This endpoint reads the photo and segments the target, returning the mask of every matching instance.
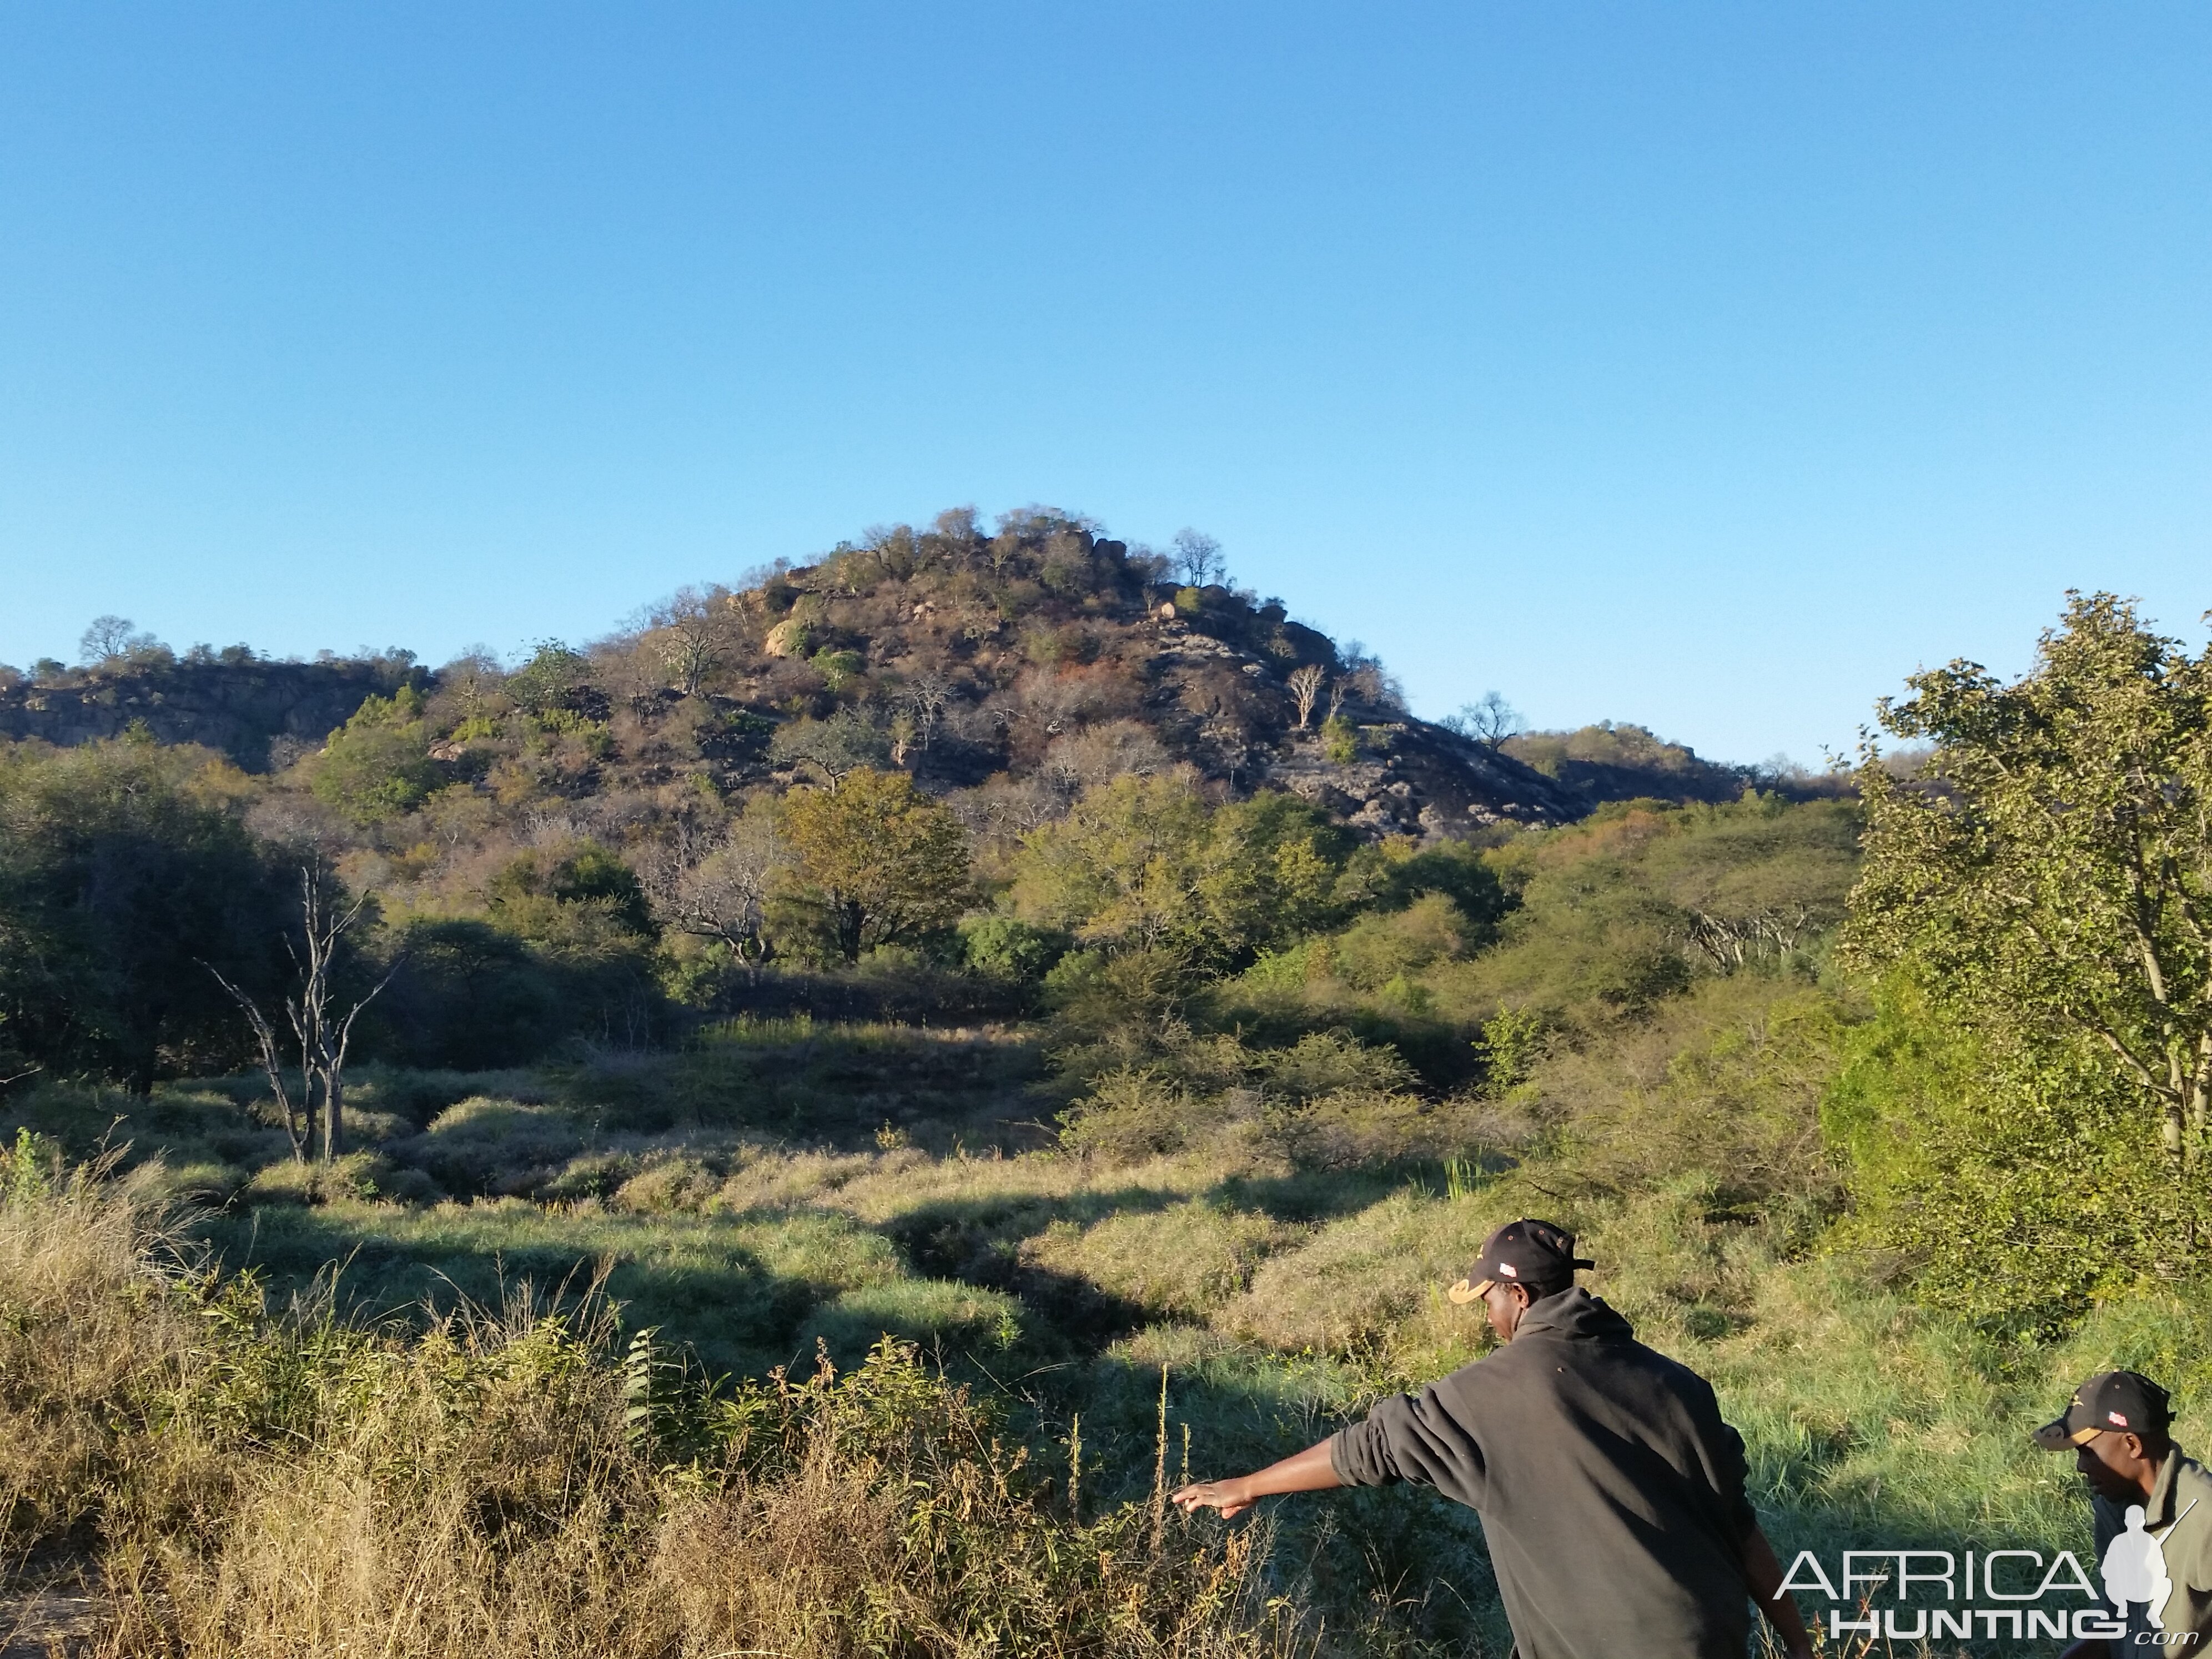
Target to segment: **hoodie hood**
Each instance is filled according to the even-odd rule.
[[[1626,1319],[1584,1288],[1577,1287],[1540,1299],[1527,1310],[1515,1332],[1514,1342],[1537,1336],[1568,1340],[1619,1341],[1633,1340],[1633,1328]]]

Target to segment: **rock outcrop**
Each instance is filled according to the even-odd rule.
[[[1149,665],[1163,732],[1179,735],[1185,757],[1240,789],[1279,787],[1316,803],[1364,836],[1459,837],[1499,821],[1546,825],[1570,822],[1588,809],[1543,774],[1488,746],[1365,697],[1347,703],[1350,758],[1331,758],[1332,744],[1313,719],[1304,731],[1296,726],[1287,678],[1299,659],[1249,649],[1155,611],[1146,621],[1157,637]],[[1178,722],[1172,712],[1231,702],[1219,690],[1224,670],[1244,683],[1246,707]]]
[[[423,684],[426,674],[391,659],[343,659],[313,663],[265,661],[239,663],[178,661],[75,673],[59,683],[25,682],[0,691],[0,735],[69,745],[119,735],[138,723],[161,743],[200,744],[221,750],[244,770],[264,771],[300,749],[317,747],[372,695],[389,695],[409,678]]]

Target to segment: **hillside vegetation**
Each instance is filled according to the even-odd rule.
[[[81,1595],[100,1651],[268,1654],[388,1640],[404,1653],[1503,1653],[1508,1642],[1473,1516],[1418,1494],[1353,1492],[1280,1507],[1262,1533],[1188,1522],[1159,1503],[1167,1480],[1249,1468],[1480,1352],[1486,1337],[1441,1294],[1498,1221],[1548,1214],[1581,1232],[1595,1289],[1717,1384],[1778,1546],[2086,1547],[2071,1473],[2024,1439],[2081,1372],[2126,1362],[2165,1377],[2197,1441],[2212,1391],[2195,1201],[2205,1009],[2203,668],[2109,599],[2080,601],[2016,687],[1956,664],[1887,714],[1921,758],[1869,761],[1845,795],[1780,777],[1729,792],[1632,726],[1556,743],[1406,720],[1378,665],[1066,519],[1024,516],[988,538],[959,516],[676,605],[600,647],[396,681],[317,750],[257,773],[147,732],[0,755],[0,1067],[13,1148],[0,1172],[8,1511],[17,1594]],[[2128,956],[2118,824],[2160,852],[2166,927]],[[370,993],[336,1091],[301,1072],[284,1011],[339,1018]],[[1631,764],[1678,776],[1671,796],[1598,800]],[[330,945],[324,1008],[300,977],[311,934]],[[270,1018],[276,1075],[260,1068],[248,1006]],[[2034,890],[2027,921],[1978,894]]]

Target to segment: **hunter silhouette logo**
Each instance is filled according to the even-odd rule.
[[[2142,1504],[2130,1504],[2124,1512],[2124,1530],[2112,1539],[2100,1564],[2100,1575],[2117,1616],[2126,1622],[2131,1604],[2144,1604],[2150,1625],[2162,1633],[2166,1629],[2162,1614],[2173,1588],[2164,1561],[2162,1544],[2196,1504],[2193,1499],[2169,1525],[2156,1534],[2145,1528],[2146,1510]]]

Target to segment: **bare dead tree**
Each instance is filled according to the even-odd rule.
[[[286,1085],[284,1064],[276,1031],[254,1000],[211,965],[204,963],[220,985],[240,1005],[255,1036],[264,1066],[283,1118],[295,1163],[305,1163],[312,1125],[302,1111],[308,1087],[305,1068],[302,1065],[301,1103],[296,1103]]]
[[[1308,728],[1311,714],[1326,678],[1324,672],[1317,665],[1307,665],[1292,671],[1286,679],[1286,684],[1294,701],[1297,716],[1297,729],[1302,731]]]
[[[704,678],[725,659],[736,617],[723,590],[688,587],[681,589],[653,614],[654,646],[680,692],[688,696],[696,695]]]
[[[1815,922],[1833,921],[1820,915],[1817,906],[1783,904],[1757,908],[1739,915],[1725,915],[1692,906],[1687,909],[1686,942],[1722,973],[1729,973],[1752,960],[1788,956]]]
[[[940,722],[951,697],[953,683],[942,674],[930,670],[915,677],[907,688],[907,698],[913,713],[921,747],[926,750],[931,747],[935,729]]]
[[[1488,690],[1479,702],[1466,704],[1445,723],[1451,728],[1494,750],[1525,727],[1521,717],[1498,690]]]
[[[647,877],[648,892],[664,923],[694,936],[721,941],[755,978],[769,953],[765,925],[765,904],[785,859],[770,821],[763,816],[749,816],[734,821],[720,838],[688,825]]]
[[[335,912],[315,869],[301,866],[301,943],[286,940],[297,974],[298,988],[283,1003],[300,1055],[301,1091],[296,1103],[286,1086],[280,1044],[273,1024],[250,995],[209,963],[209,971],[240,1006],[253,1030],[297,1160],[305,1161],[310,1141],[319,1129],[319,1160],[331,1163],[344,1152],[343,1077],[355,1021],[398,972],[398,961],[341,1017],[332,1009],[332,974],[343,939],[363,914],[368,900],[365,894],[341,914]]]
[[[465,720],[474,720],[485,714],[491,697],[505,678],[496,653],[487,645],[471,646],[438,672],[440,687],[457,698]]]
[[[1183,575],[1188,586],[1203,587],[1221,580],[1225,574],[1225,563],[1222,557],[1219,541],[1194,529],[1184,528],[1174,538],[1174,562]]]
[[[104,615],[94,619],[84,631],[80,640],[80,660],[88,666],[97,666],[156,645],[153,634],[137,631],[130,619],[112,615]]]

